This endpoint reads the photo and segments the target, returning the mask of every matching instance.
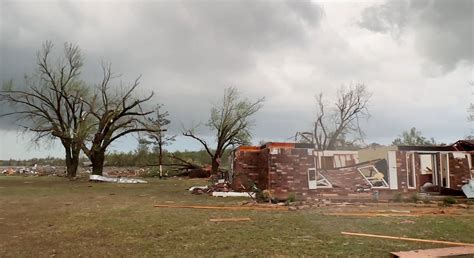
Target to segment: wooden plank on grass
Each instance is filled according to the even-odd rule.
[[[419,239],[415,238],[399,237],[382,235],[368,234],[361,233],[347,232],[341,232],[341,234],[346,235],[357,236],[370,237],[386,239],[403,240],[407,241],[422,242],[428,243],[443,244],[449,245],[464,246],[474,246],[474,243],[463,243],[459,242],[443,241],[437,240]]]
[[[154,205],[154,207],[163,208],[181,208],[202,209],[223,210],[249,210],[268,211],[287,211],[287,208],[279,207],[265,207],[245,206],[206,206],[186,205],[176,205],[160,204],[156,204],[158,205]]]
[[[466,246],[461,246],[457,247],[438,248],[430,249],[425,249],[406,251],[396,252],[392,252],[391,255],[392,258],[408,258],[431,257],[457,257],[461,256],[474,254],[474,247]]]
[[[209,221],[214,222],[232,222],[247,221],[251,221],[251,218],[246,217],[243,217],[239,218],[213,218],[209,219]]]
[[[353,216],[372,217],[418,217],[421,215],[415,214],[403,214],[397,213],[399,214],[381,213],[350,213],[342,212],[338,212],[336,213],[323,213],[323,215],[332,216]]]

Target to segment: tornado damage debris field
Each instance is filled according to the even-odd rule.
[[[91,182],[85,178],[69,181],[59,177],[15,176],[0,176],[0,257],[92,256],[97,257],[112,256],[214,256],[218,257],[237,256],[291,256],[388,257],[390,253],[421,249],[458,247],[456,242],[467,248],[474,243],[474,206],[470,203],[447,204],[435,201],[424,203],[382,201],[376,202],[341,202],[323,199],[274,204],[268,203],[255,203],[251,197],[215,197],[209,194],[194,194],[187,189],[193,186],[210,184],[204,179],[170,178],[165,180],[150,178],[147,184],[122,184]],[[400,237],[404,239],[391,239],[345,234],[341,232],[351,232],[381,236]],[[405,238],[416,240],[409,242]],[[433,241],[417,241],[421,239]]]

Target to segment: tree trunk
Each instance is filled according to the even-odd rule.
[[[94,151],[90,157],[90,160],[92,164],[92,174],[95,175],[101,175],[103,174],[103,170],[105,158],[105,151],[98,150],[100,151]]]
[[[79,163],[79,159],[80,149],[77,149],[72,147],[70,148],[66,148],[66,174],[69,179],[76,177]]]
[[[215,177],[218,176],[219,167],[220,165],[219,158],[217,156],[213,156],[215,157],[212,157],[211,170],[211,176]]]
[[[163,177],[162,166],[162,146],[161,135],[161,131],[160,133],[159,150],[159,177],[161,178]]]
[[[67,178],[71,179],[75,177],[77,173],[77,170],[79,161],[79,157],[80,149],[74,147],[70,140],[63,139],[62,142],[63,146],[65,149],[66,174]]]

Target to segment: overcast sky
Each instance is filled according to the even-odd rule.
[[[172,121],[170,131],[178,135],[182,127],[207,120],[210,108],[226,87],[235,86],[248,98],[266,97],[265,107],[255,116],[254,141],[285,141],[297,131],[309,129],[315,113],[315,93],[322,92],[332,97],[339,86],[364,83],[373,94],[369,108],[372,117],[363,124],[369,142],[388,144],[404,130],[415,127],[426,136],[448,144],[471,134],[472,126],[467,120],[467,108],[474,99],[473,72],[474,0],[434,1],[315,1],[197,1],[16,1],[0,0],[0,82],[12,79],[20,83],[23,75],[34,70],[35,54],[45,40],[52,40],[59,51],[65,41],[80,45],[86,59],[82,76],[85,81],[97,83],[100,73],[100,61],[112,61],[114,72],[123,74],[122,81],[127,82],[142,74],[143,90],[156,92],[157,99],[170,112]],[[0,159],[62,156],[60,145],[33,147],[28,143],[28,135],[19,135],[11,120],[0,119]],[[114,150],[127,151],[137,147],[134,138],[127,138],[113,145]],[[169,149],[200,149],[199,145],[189,140],[180,138]],[[203,128],[201,134],[210,137],[210,133]]]

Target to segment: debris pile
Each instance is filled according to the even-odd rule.
[[[251,192],[236,192],[231,188],[230,183],[224,181],[220,181],[220,182],[207,186],[195,186],[188,189],[192,194],[198,194],[196,195],[206,194],[217,197],[248,197],[255,198],[255,193]]]
[[[209,178],[211,174],[211,170],[204,167],[202,168],[190,169],[188,173],[188,177],[191,178]]]
[[[126,177],[124,178],[135,177],[142,177],[146,176],[149,172],[149,170],[148,169],[140,168],[135,169],[133,168],[124,168],[110,167],[105,170],[104,173],[106,176],[114,178],[119,178]]]
[[[190,188],[189,191],[191,191],[192,194],[198,194],[198,195],[206,193],[210,195],[212,195],[213,192],[229,192],[233,191],[228,182],[220,182],[207,186],[195,186]]]
[[[141,183],[147,183],[147,181],[139,179],[129,178],[115,178],[97,175],[90,175],[90,176],[89,180],[92,181],[102,182],[117,183],[136,184]]]
[[[39,166],[35,165],[31,167],[9,167],[2,170],[1,169],[1,174],[3,175],[12,176],[16,175],[33,176],[60,176],[64,174],[64,171],[56,168],[57,167],[47,165],[45,166]],[[62,171],[63,173],[59,172]]]

